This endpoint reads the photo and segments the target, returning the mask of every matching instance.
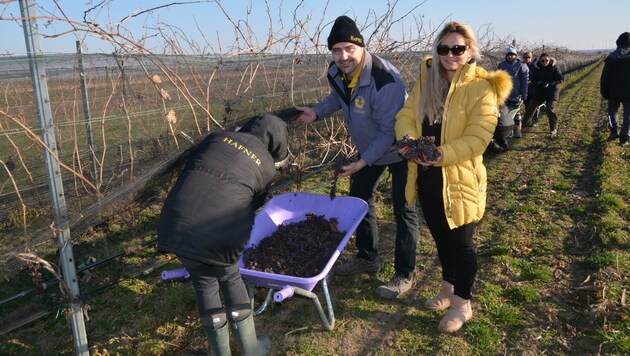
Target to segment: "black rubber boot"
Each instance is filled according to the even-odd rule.
[[[267,354],[271,345],[270,339],[265,336],[258,338],[256,334],[253,317],[251,313],[247,318],[241,321],[233,323],[234,333],[241,348],[243,355],[248,356],[262,356]]]
[[[231,352],[229,344],[229,335],[230,337],[229,326],[227,322],[224,326],[218,329],[204,328],[205,333],[207,337],[210,347],[212,355],[219,356],[231,356]]]

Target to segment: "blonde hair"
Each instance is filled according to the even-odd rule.
[[[450,33],[458,33],[464,37],[465,43],[470,51],[471,57],[470,62],[478,61],[481,56],[478,46],[477,39],[472,30],[468,25],[457,22],[450,22],[445,25],[438,35],[432,47],[431,53],[432,61],[432,67],[428,68],[422,89],[418,104],[418,118],[422,122],[426,116],[430,123],[439,123],[442,121],[444,106],[450,84],[447,78],[446,71],[441,65],[437,51],[437,47],[441,44],[442,39]]]

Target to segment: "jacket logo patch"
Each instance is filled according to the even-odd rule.
[[[365,103],[365,99],[361,96],[357,96],[354,102],[357,109],[362,109],[364,107]]]

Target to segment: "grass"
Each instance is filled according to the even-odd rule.
[[[598,96],[601,63],[567,77],[558,107],[561,135],[555,140],[549,140],[544,114],[540,126],[527,131],[523,139],[510,141],[511,149],[500,155],[485,158],[490,184],[486,215],[478,226],[476,238],[480,266],[473,292],[474,317],[459,333],[442,335],[435,329],[444,312],[424,310],[422,303],[438,291],[440,277],[435,248],[426,227],[422,223],[417,252],[417,284],[409,294],[397,300],[381,300],[374,291],[392,275],[394,229],[388,181],[381,183],[377,197],[381,234],[380,247],[385,268],[375,276],[333,277],[329,284],[336,322],[333,331],[326,331],[310,301],[298,298],[270,304],[266,311],[255,318],[258,332],[272,337],[272,355],[315,355],[330,354],[351,355],[452,354],[487,355],[510,354],[593,354],[624,355],[630,353],[630,325],[627,301],[628,280],[630,272],[630,201],[630,151],[606,141],[605,106]],[[89,294],[88,338],[93,354],[150,355],[198,355],[206,353],[207,342],[198,322],[192,286],[185,280],[160,282],[159,270],[179,268],[178,263],[156,253],[151,244],[141,250],[133,248],[153,237],[159,206],[158,202],[149,208],[123,211],[105,224],[94,226],[75,248],[82,256],[89,252],[106,256],[122,249],[130,250],[123,258],[94,271],[93,281],[82,283],[82,291],[95,291]],[[63,319],[53,314],[0,337],[0,354],[71,354],[69,329]],[[301,190],[329,194],[328,173],[302,182]],[[14,313],[26,303],[22,301],[3,307],[2,313]],[[355,251],[352,239],[340,260],[353,258]],[[338,184],[338,195],[347,195],[348,179],[341,179]],[[255,302],[259,307],[267,291],[256,289]],[[110,289],[99,289],[104,282],[115,283]],[[28,280],[14,288],[18,291],[29,285]],[[160,266],[155,270],[143,274],[148,266]],[[318,285],[314,291],[324,300]]]

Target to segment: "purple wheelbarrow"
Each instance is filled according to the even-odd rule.
[[[367,212],[368,208],[367,203],[358,198],[350,197],[337,197],[331,201],[330,196],[307,193],[287,193],[271,198],[256,216],[249,243],[246,248],[257,244],[264,238],[273,234],[281,224],[287,224],[304,220],[307,214],[323,215],[326,219],[337,218],[339,231],[345,231],[343,238],[321,272],[313,277],[305,278],[257,271],[244,268],[242,257],[239,261],[240,271],[243,279],[251,286],[268,288],[269,292],[263,304],[255,311],[256,315],[263,312],[272,298],[277,302],[295,296],[311,299],[326,329],[330,330],[334,329],[334,314],[327,283],[327,277],[339,256],[359,224]],[[326,302],[328,318],[324,313],[318,298],[312,291],[320,280]]]
[[[337,218],[339,231],[345,231],[343,238],[321,272],[315,276],[306,278],[264,272],[246,269],[241,256],[238,263],[242,277],[246,283],[253,301],[254,287],[269,288],[268,293],[264,302],[259,308],[255,310],[255,315],[262,314],[273,298],[277,303],[294,296],[311,299],[326,329],[331,331],[334,327],[334,313],[328,287],[327,278],[332,268],[360,222],[368,211],[367,203],[356,197],[337,197],[331,200],[328,195],[297,192],[291,192],[272,197],[256,215],[249,242],[246,248],[257,244],[266,237],[270,236],[277,230],[279,225],[302,221],[306,219],[307,214],[323,215],[325,219]],[[328,315],[326,316],[317,295],[311,291],[320,281],[326,303]],[[162,272],[162,279],[188,277],[186,270],[182,269]]]

